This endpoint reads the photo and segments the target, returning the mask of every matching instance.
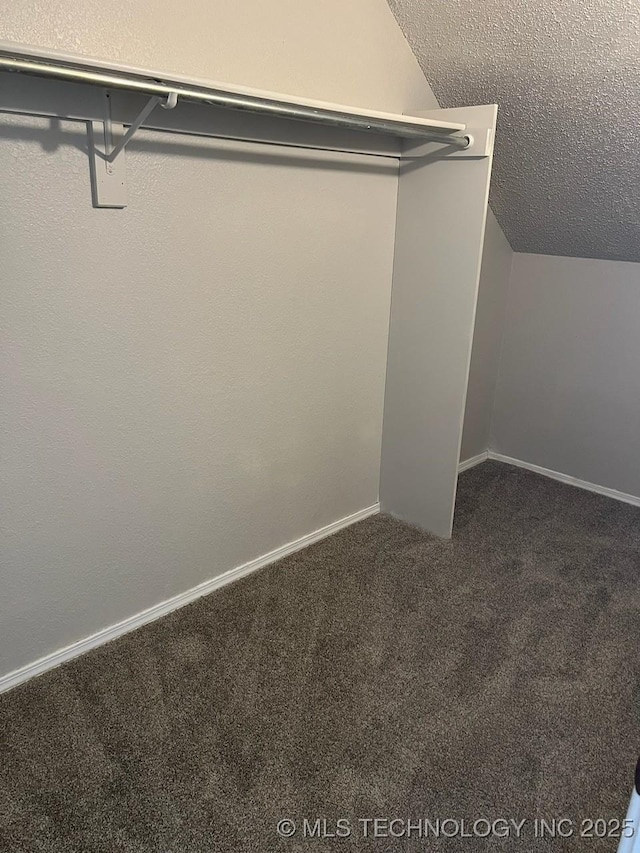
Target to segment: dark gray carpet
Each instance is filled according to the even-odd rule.
[[[579,837],[581,819],[624,817],[640,733],[636,710],[640,624],[640,510],[497,463],[487,463],[461,476],[455,536],[451,543],[435,539],[385,516],[370,519],[1,697],[2,766],[0,772],[1,850],[58,853],[269,851],[557,850],[616,849],[616,839],[596,841]],[[360,817],[456,820],[482,818],[527,820],[519,838],[464,838],[454,824],[447,824],[450,840],[424,838],[425,830],[392,825],[399,838],[364,839]],[[349,820],[352,832],[348,839],[302,838],[303,817]],[[534,837],[534,818],[572,818],[575,836],[566,840]],[[274,827],[283,816],[296,820],[299,832],[290,840],[279,840]]]

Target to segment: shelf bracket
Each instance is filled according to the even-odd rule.
[[[126,147],[140,127],[157,106],[167,109],[176,108],[178,96],[176,92],[169,92],[166,99],[159,96],[152,96],[125,133],[123,124],[113,122],[111,115],[111,98],[109,90],[104,92],[104,121],[92,121],[88,122],[89,138],[89,152],[93,206],[97,208],[123,208],[127,205],[126,182],[126,164],[125,153]]]

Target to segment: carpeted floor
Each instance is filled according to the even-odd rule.
[[[624,818],[640,737],[637,712],[640,623],[640,510],[491,461],[461,476],[454,539],[446,543],[384,516],[372,518],[0,697],[2,764],[0,768],[0,851],[61,853],[209,853],[335,851],[616,850],[616,840],[581,838],[581,820]],[[519,836],[479,838],[486,830],[479,818],[526,821]],[[340,817],[345,838],[303,837],[305,819],[327,818],[326,834]],[[534,818],[573,820],[560,826],[567,838],[536,837]],[[286,816],[298,824],[293,838],[279,839],[275,825]],[[402,819],[389,827],[359,821],[373,817]]]

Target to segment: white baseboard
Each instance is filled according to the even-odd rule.
[[[640,497],[629,494],[586,481],[530,463],[517,459],[492,451],[488,451],[488,459],[497,461],[525,469],[552,479],[623,502],[640,507]]]
[[[485,451],[477,455],[469,458],[459,463],[458,471],[461,473],[482,463],[486,461],[489,457],[488,451]]]
[[[0,694],[32,678],[56,667],[114,639],[153,621],[261,568],[299,551],[357,522],[379,513],[380,505],[376,503],[328,525],[238,567],[227,571],[220,575],[98,632],[10,673],[0,678]]]
[[[572,476],[517,459],[494,451],[489,450],[461,462],[458,469],[460,473],[482,463],[487,460],[497,461],[537,473],[543,476],[632,505],[640,507],[640,497],[636,496],[576,478]]]

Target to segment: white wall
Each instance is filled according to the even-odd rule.
[[[299,153],[143,132],[128,152],[129,207],[123,211],[91,209],[84,133],[79,125],[7,116],[0,118],[0,161],[2,258],[0,387],[5,530],[0,558],[3,568],[0,602],[0,674],[5,673],[377,501],[397,182],[394,161],[345,155]],[[384,0],[333,2],[131,2],[121,5],[65,0],[14,0],[2,4],[0,37],[346,103],[402,111],[437,105]]]
[[[488,210],[471,358],[460,460],[467,460],[489,449],[494,401],[504,327],[511,269],[514,254],[491,210]]]
[[[640,497],[640,366],[640,264],[528,254],[514,255],[501,364],[497,388],[491,448],[497,452],[599,485]]]
[[[476,309],[478,299],[492,158],[457,157],[433,158],[427,155],[424,159],[404,161],[400,169],[390,329],[385,398],[380,489],[380,504],[384,511],[444,538],[451,537]],[[463,122],[467,127],[495,127],[497,108],[493,104],[439,111],[447,120]]]

